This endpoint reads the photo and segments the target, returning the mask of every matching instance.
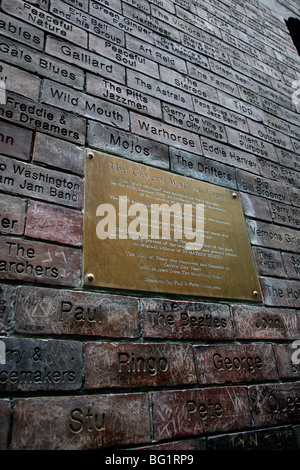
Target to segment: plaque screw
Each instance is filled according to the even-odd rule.
[[[87,279],[90,283],[94,282],[95,278],[93,274],[92,273],[88,273],[90,274],[87,274]]]
[[[257,298],[258,296],[258,291],[254,290],[253,293],[253,297]]]
[[[88,157],[89,159],[93,159],[94,157],[94,155],[91,151],[89,154],[88,152]]]
[[[233,198],[237,198],[237,193],[233,192],[232,195]]]

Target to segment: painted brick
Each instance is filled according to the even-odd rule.
[[[35,201],[30,201],[28,209],[25,233],[26,236],[54,242],[76,246],[81,246],[83,237],[83,214],[72,209],[46,204]]]
[[[131,387],[185,385],[196,384],[196,377],[194,364],[192,347],[190,345],[172,344],[109,343],[87,343],[85,348],[86,360],[86,387],[89,389],[115,387]]]
[[[268,308],[257,306],[232,306],[233,316],[236,334],[237,338],[244,339],[263,339],[267,340],[274,339],[278,340],[282,339],[297,339],[299,336],[300,322],[299,313],[295,310],[275,308]]]
[[[81,267],[80,258],[80,250],[62,246],[47,243],[25,240],[19,238],[7,237],[1,237],[0,262],[0,279],[17,280],[20,282],[34,282],[45,283],[78,287],[80,283],[80,273]]]
[[[265,344],[229,345],[221,344],[217,346],[200,346],[194,348],[195,354],[195,360],[199,384],[215,384],[241,382],[247,382],[278,379],[274,355],[271,344]]]
[[[0,424],[0,450],[6,450],[7,448],[8,432],[9,427],[10,409],[10,404],[8,400],[1,399],[0,402],[0,413],[1,417]]]
[[[144,393],[129,394],[123,395],[99,395],[29,398],[20,398],[16,399],[14,415],[14,424],[11,448],[16,450],[87,450],[142,443],[150,440],[150,420],[148,408],[148,395]]]
[[[124,337],[137,338],[139,334],[138,302],[136,298],[108,295],[96,293],[46,288],[39,288],[28,286],[21,286],[17,292],[15,312],[15,331],[20,333],[43,334],[93,336],[120,338]]]
[[[299,383],[281,383],[277,384],[272,384],[258,385],[249,387],[249,394],[251,402],[253,416],[255,427],[260,426],[291,423],[299,422],[300,412],[300,387]]]
[[[207,303],[170,301],[168,300],[144,299],[140,301],[140,309],[143,320],[143,330],[145,338],[178,339],[191,339],[195,340],[202,339],[211,339],[226,340],[233,339],[233,330],[232,321],[229,309],[226,305],[211,304]]]
[[[163,391],[153,393],[153,417],[155,438],[159,440],[203,434],[222,431],[227,432],[231,430],[247,428],[251,426],[251,417],[247,395],[246,387],[219,387],[217,388],[210,388],[175,391]]]
[[[7,337],[0,339],[5,343],[6,353],[6,364],[0,364],[0,390],[3,392],[10,392],[23,391],[21,392],[36,391],[78,390],[81,386],[82,382],[82,375],[81,371],[82,361],[82,348],[80,342],[57,340],[41,340]]]

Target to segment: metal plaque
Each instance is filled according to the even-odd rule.
[[[87,285],[136,291],[164,293],[215,298],[261,301],[262,296],[248,236],[239,194],[229,189],[175,174],[138,163],[95,151],[86,151],[84,230],[84,281]]]

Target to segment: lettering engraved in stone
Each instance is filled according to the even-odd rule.
[[[0,364],[0,389],[3,391],[15,391],[60,390],[77,390],[81,385],[81,346],[78,342],[72,341],[46,340],[5,338],[6,354],[6,364]]]

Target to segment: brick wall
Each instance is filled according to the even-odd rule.
[[[294,341],[300,340],[299,312],[300,290],[300,138],[298,105],[292,100],[293,82],[300,77],[300,61],[282,18],[257,1],[219,0],[64,0],[2,0],[0,8],[0,50],[2,87],[0,137],[0,269],[1,289],[0,312],[0,449],[27,450],[141,448],[186,450],[209,449],[295,449],[300,447],[300,366],[292,360]],[[263,303],[182,297],[87,287],[83,283],[84,149],[92,149],[237,191],[241,198],[248,232],[263,294]],[[168,134],[150,132],[157,128],[168,130]],[[177,136],[187,137],[183,144]]]

